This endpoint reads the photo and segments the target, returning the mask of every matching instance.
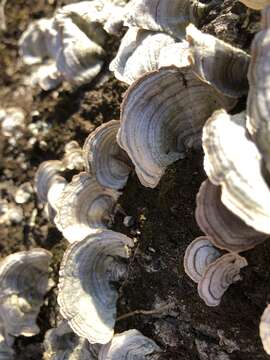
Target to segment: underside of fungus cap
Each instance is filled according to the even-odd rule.
[[[94,175],[101,186],[114,189],[122,189],[125,185],[132,167],[132,165],[126,153],[121,149],[116,140],[116,136],[121,122],[113,120],[99,126],[94,132],[89,135],[84,144],[83,148],[86,167],[90,174]]]
[[[99,360],[142,360],[147,359],[151,360],[155,354],[156,354],[162,351],[157,344],[152,340],[141,334],[138,330],[132,329],[119,334],[115,334],[112,339],[111,342],[106,345],[102,346],[99,355]]]
[[[191,24],[186,28],[187,39],[190,45],[190,60],[194,67],[194,70],[200,78],[216,88],[219,91],[229,96],[235,97],[239,97],[248,93],[248,84],[247,75],[250,57],[247,53],[224,42],[209,34],[204,34],[193,25]]]
[[[269,174],[270,171],[270,112],[269,107],[270,95],[270,81],[269,68],[270,46],[270,5],[262,11],[262,30],[257,33],[252,43],[251,59],[248,76],[250,88],[247,105],[247,128],[252,138],[259,149]]]
[[[240,271],[243,267],[247,266],[247,262],[245,258],[233,253],[229,253],[222,256],[207,266],[202,278],[198,284],[198,291],[199,295],[204,301],[208,306],[218,306],[220,302],[223,295],[230,285],[237,281],[241,279],[240,275]]]
[[[241,252],[252,248],[266,239],[268,235],[257,231],[248,225],[224,206],[221,200],[221,187],[213,185],[208,179],[201,185],[196,201],[197,204],[195,213],[197,222],[203,232],[212,238],[212,243],[219,248],[234,252]]]
[[[60,270],[59,290],[58,301],[62,316],[66,319],[73,330],[78,335],[87,338],[90,343],[96,343],[105,344],[109,342],[113,336],[116,313],[116,303],[118,296],[117,291],[112,284],[117,281],[122,280],[125,276],[127,268],[122,259],[128,258],[129,254],[128,247],[133,246],[132,240],[124,235],[108,230],[101,230],[88,236],[83,240],[70,245],[64,255]]]
[[[51,257],[51,253],[43,249],[36,248],[28,251],[18,252],[10,255],[0,262],[0,296],[1,300],[0,309],[0,316],[3,321],[6,333],[16,336],[24,335],[25,336],[31,336],[35,335],[40,331],[36,323],[36,319],[43,302],[43,297],[53,284],[48,280],[48,268]]]
[[[221,253],[213,246],[211,238],[207,236],[203,236],[197,238],[189,244],[185,252],[184,259],[184,268],[186,273],[191,279],[197,283],[201,280],[206,269],[208,265],[214,261],[221,256]]]
[[[229,110],[236,104],[234,99],[223,95],[197,78],[189,67],[179,69],[175,67],[169,67],[145,74],[130,86],[125,96],[121,109],[121,123],[117,138],[119,145],[125,150],[135,166],[136,172],[142,184],[148,187],[156,187],[167,166],[184,156],[186,148],[199,147],[201,143],[201,130],[206,120],[215,110],[224,107]]]
[[[203,145],[205,156],[204,165],[206,173],[213,184],[220,185],[222,189],[221,200],[225,206],[248,225],[261,232],[270,234],[270,191],[262,173],[262,160],[261,155],[254,143],[246,136],[245,117],[245,113],[243,113],[231,116],[223,110],[214,113],[212,117],[206,123],[203,130]]]
[[[64,237],[70,242],[83,240],[87,235],[93,232],[97,229],[106,228],[113,215],[113,210],[117,200],[121,193],[116,190],[102,187],[93,176],[85,172],[83,172],[78,175],[74,176],[71,182],[63,190],[57,203],[57,215],[55,219],[55,223],[58,229],[62,232]]]

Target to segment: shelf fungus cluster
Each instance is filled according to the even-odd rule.
[[[267,234],[261,233],[249,226],[242,220],[228,209],[221,201],[221,187],[214,185],[207,179],[201,186],[198,195],[197,193],[196,220],[201,229],[206,235],[211,237],[212,244],[221,249],[236,253],[248,250],[254,247],[265,240],[268,236]]]
[[[35,176],[35,187],[37,195],[39,200],[45,207],[48,216],[51,221],[54,221],[60,196],[65,188],[67,184],[67,180],[65,178],[65,171],[70,170],[83,170],[84,166],[83,154],[82,150],[79,145],[76,141],[72,141],[67,143],[65,147],[65,152],[63,158],[60,160],[51,160],[45,161],[39,166]]]
[[[45,204],[49,219],[55,224],[58,229],[69,242],[74,242],[82,240],[88,235],[99,229],[107,228],[111,226],[113,219],[117,201],[121,193],[118,189],[122,189],[125,185],[132,167],[132,165],[126,153],[121,149],[116,140],[116,135],[119,128],[119,121],[113,120],[100,126],[93,132],[89,136],[86,140],[82,150],[74,140],[65,146],[65,153],[62,160],[51,160],[43,162],[38,169],[35,178],[35,186],[38,197],[41,203]],[[80,171],[85,167],[87,171],[75,175],[69,183],[66,179],[66,170]]]
[[[133,240],[122,234],[106,229],[112,215],[114,206],[120,194],[117,189],[124,186],[131,167],[128,157],[116,142],[116,136],[119,126],[119,121],[112,121],[99,127],[87,138],[83,150],[83,155],[88,172],[81,172],[73,177],[69,184],[64,177],[66,166],[64,160],[51,160],[40,165],[36,177],[36,188],[41,201],[48,202],[54,207],[55,212],[54,223],[70,243],[64,254],[60,268],[58,290],[58,302],[61,314],[64,320],[58,327],[49,331],[46,335],[44,344],[45,350],[44,359],[49,360],[65,357],[90,360],[129,358],[133,359],[144,359],[147,355],[151,360],[151,355],[160,352],[159,347],[151,340],[145,337],[136,330],[114,335],[114,327],[116,319],[116,306],[118,295],[116,284],[126,279],[128,266],[127,260],[130,254],[130,250],[133,246]],[[78,151],[78,147],[72,144],[65,149],[67,154],[74,148]],[[49,196],[53,189],[59,190],[59,195]],[[111,187],[103,187],[98,180],[109,183]]]
[[[214,110],[224,107],[229,110],[235,105],[235,100],[225,96],[197,78],[189,67],[180,68],[168,67],[155,71],[146,73],[130,86],[122,103],[121,116],[121,124],[118,134],[118,143],[127,152],[135,167],[136,172],[142,184],[148,187],[156,187],[167,166],[185,155],[185,149],[201,146],[201,131],[204,123]],[[192,108],[187,104],[193,104]]]
[[[157,32],[131,27],[128,30],[122,40],[117,55],[110,65],[110,70],[113,71],[116,78],[130,85],[141,76],[146,73],[160,68],[166,66],[175,65],[179,67],[188,65],[188,57],[189,53],[188,48],[188,43],[184,40],[176,43],[175,39],[169,35],[161,32]]]
[[[223,42],[214,42],[210,34],[199,37],[195,28],[191,24],[187,29],[187,38],[191,47],[191,59],[194,69],[198,76],[218,90],[231,96],[244,94],[248,88],[247,110],[231,116],[225,108],[215,111],[203,125],[202,143],[205,156],[204,161],[204,166],[208,179],[202,184],[197,196],[196,219],[199,226],[206,236],[194,240],[186,250],[185,259],[185,271],[198,285],[198,293],[208,306],[218,306],[222,295],[230,284],[240,279],[240,269],[247,265],[246,259],[237,254],[250,249],[269,238],[270,232],[270,199],[269,176],[270,165],[269,120],[269,83],[268,64],[270,53],[269,47],[270,33],[270,5],[262,11],[262,29],[254,38],[250,57],[240,51],[236,52],[230,48],[225,48]],[[228,71],[228,80],[225,88],[221,85],[212,69],[205,58],[208,54],[208,48],[204,43],[208,36],[211,41],[212,47],[216,52],[217,62],[213,55],[210,56],[211,61],[216,63],[218,72],[220,58],[225,50],[232,72]],[[260,335],[266,352],[270,355],[270,346],[269,305],[261,318],[260,329]],[[252,8],[260,9],[264,7],[267,2],[242,1]],[[216,247],[229,252],[224,255],[220,254]],[[247,75],[249,88],[245,86]],[[222,74],[221,81],[226,79]],[[235,57],[237,64],[232,62]]]
[[[131,0],[127,6],[124,16],[124,25],[130,27],[135,27],[147,30],[150,30],[158,32],[163,32],[169,34],[177,39],[182,39],[185,35],[185,27],[191,22],[199,22],[200,18],[204,16],[211,6],[211,2],[208,4],[204,4],[197,0],[194,1],[190,0],[174,0],[169,2],[166,0]]]
[[[65,149],[65,154],[62,160],[51,160],[43,162],[38,169],[35,178],[35,187],[39,199],[46,207],[50,219],[63,234],[63,235],[70,243],[82,240],[89,234],[93,233],[98,229],[106,228],[111,225],[117,200],[121,193],[115,188],[123,187],[128,175],[130,168],[127,164],[128,158],[116,143],[115,136],[115,131],[111,139],[109,128],[109,138],[105,132],[105,142],[102,141],[102,135],[97,138],[98,145],[88,138],[83,151],[79,148],[77,143],[73,142],[67,145]],[[78,170],[85,166],[84,157],[86,157],[86,164],[89,169],[88,157],[92,156],[91,169],[95,168],[98,174],[92,174],[88,172],[81,172],[73,177],[69,184],[65,177],[66,169]],[[96,132],[92,134],[92,139],[95,139],[95,134],[99,133],[99,127]],[[104,181],[109,183],[110,187],[103,186]],[[95,149],[90,152],[91,142]],[[123,170],[119,174],[117,170]],[[101,131],[106,127],[102,126]],[[97,180],[101,179],[101,183]]]
[[[38,198],[47,206],[52,219],[69,243],[62,260],[59,277],[58,302],[64,322],[46,334],[45,343],[45,360],[63,358],[108,360],[153,358],[160,350],[156,344],[135,330],[114,334],[118,293],[116,284],[126,278],[132,239],[109,229],[118,199],[130,173],[134,168],[141,184],[154,189],[170,164],[184,157],[188,149],[202,146],[205,154],[204,165],[208,178],[202,185],[197,196],[196,219],[205,236],[195,239],[187,248],[184,259],[185,272],[198,284],[198,294],[208,306],[219,306],[223,295],[230,285],[241,279],[240,270],[248,265],[246,259],[238,254],[266,240],[270,233],[270,202],[269,179],[270,161],[268,91],[268,64],[270,7],[263,11],[262,30],[255,38],[251,55],[197,29],[200,19],[215,1],[204,4],[194,0],[131,0],[126,6],[124,1],[94,0],[68,5],[58,10],[52,19],[38,22],[30,26],[20,41],[21,53],[26,63],[50,64],[56,70],[49,73],[77,85],[90,82],[100,71],[104,64],[107,33],[116,33],[123,25],[128,28],[110,68],[116,78],[130,85],[122,102],[120,120],[112,120],[100,126],[87,137],[82,150],[75,142],[68,143],[62,160],[50,160],[40,165],[35,181]],[[262,318],[260,335],[268,352],[268,312]],[[240,97],[248,94],[247,112],[231,115]],[[75,171],[76,175],[68,182],[65,170]],[[5,313],[0,312],[4,322],[8,322]],[[242,1],[253,8],[252,1]],[[19,333],[8,328],[11,335]]]
[[[45,341],[45,359],[56,359],[60,356],[69,356],[75,359],[109,359],[130,357],[143,359],[147,355],[160,350],[153,341],[136,332],[128,334],[120,334],[114,339],[114,326],[116,319],[116,305],[118,294],[116,284],[126,279],[128,266],[127,260],[130,254],[130,250],[133,246],[133,240],[122,234],[106,229],[110,224],[113,216],[114,207],[121,193],[117,190],[124,187],[129,173],[132,167],[128,156],[119,146],[116,141],[116,135],[119,128],[119,121],[112,121],[99,127],[87,138],[82,152],[77,144],[71,143],[65,147],[65,154],[62,160],[52,160],[42,163],[37,172],[35,181],[37,193],[41,202],[48,203],[54,211],[53,221],[63,235],[70,243],[64,254],[59,272],[58,301],[61,314],[65,321],[57,328],[47,333]],[[65,178],[65,171],[69,169],[80,171],[76,166],[83,159],[87,171],[79,172],[69,183]],[[110,344],[99,354],[101,346],[97,344]]]
[[[223,110],[214,113],[205,125],[203,133],[203,144],[205,155],[205,169],[209,178],[213,184],[221,186],[222,190],[221,199],[224,205],[247,224],[257,230],[269,234],[270,232],[270,191],[266,180],[262,171],[262,157],[255,143],[246,135],[246,117],[244,113],[231,116]],[[241,151],[239,151],[239,144],[241,144]]]
[[[198,291],[199,295],[205,302],[209,306],[218,306],[224,293],[231,284],[239,280],[240,280],[240,270],[247,265],[246,259],[235,253],[230,253],[222,255],[213,245],[210,237],[206,236],[204,237],[200,237],[194,240],[187,248],[184,259],[184,265],[185,271],[194,282],[198,283]]]
[[[39,333],[39,328],[36,323],[37,316],[43,303],[43,298],[53,285],[53,283],[49,278],[48,272],[51,255],[48,251],[40,248],[36,248],[31,250],[19,252],[9,255],[0,262],[0,353],[1,359],[13,359],[13,351],[12,349],[13,337],[22,336],[33,336]]]
[[[49,330],[46,334],[44,343],[45,351],[43,355],[44,360],[56,360],[60,359],[83,360],[143,360],[147,359],[151,360],[155,360],[155,355],[161,352],[160,348],[150,339],[144,336],[138,331],[134,329],[117,334],[115,334],[110,342],[104,345],[96,344],[90,344],[85,338],[79,337],[73,332],[65,321],[56,328]]]
[[[190,45],[190,52],[189,59],[198,77],[212,86],[222,93],[232,97],[239,97],[248,93],[248,81],[247,76],[250,57],[247,53],[224,42],[209,34],[205,34],[198,30],[194,25],[190,24],[186,30],[186,38]]]
[[[47,90],[53,89],[65,80],[76,86],[91,82],[96,77],[103,67],[104,60],[106,55],[105,46],[109,32],[116,32],[122,25],[123,20],[120,15],[123,11],[124,2],[112,2],[108,0],[94,0],[92,1],[83,1],[73,4],[67,5],[57,10],[53,18],[49,19],[42,19],[30,24],[22,36],[19,42],[20,48],[20,53],[24,62],[29,65],[38,64],[33,69],[33,74],[30,79],[30,83],[40,85],[42,89]]]
[[[270,33],[269,6],[262,12],[262,30],[256,35],[252,45],[252,58],[248,74],[250,86],[250,90],[248,99],[247,114],[247,128],[252,138],[260,150],[263,162],[269,173],[270,169],[270,148],[269,111],[269,72],[267,69],[270,52]]]
[[[120,148],[116,141],[116,135],[119,128],[119,121],[112,121],[97,128],[86,140],[83,150],[83,155],[87,172],[81,172],[73,177],[69,184],[65,179],[66,163],[62,160],[51,160],[40,165],[36,177],[36,187],[40,200],[49,203],[55,212],[54,223],[70,243],[64,254],[60,268],[58,290],[58,302],[61,314],[65,321],[56,328],[49,331],[46,335],[44,344],[45,348],[44,359],[50,360],[68,356],[73,359],[113,359],[126,358],[143,359],[147,356],[151,359],[151,355],[160,352],[159,347],[151,340],[145,337],[136,330],[114,335],[114,327],[116,319],[116,306],[118,295],[116,284],[125,279],[127,275],[128,265],[127,261],[133,244],[133,240],[122,234],[106,229],[112,217],[114,207],[120,194],[117,189],[124,187],[131,168],[131,163],[124,151]],[[72,144],[65,149],[68,155],[70,150],[78,147]],[[54,194],[50,196],[53,191],[59,190],[58,195]],[[105,187],[99,183],[106,183],[109,187]]]
[[[269,196],[270,191],[269,186],[270,157],[269,144],[269,94],[270,89],[269,80],[269,73],[267,69],[270,53],[269,43],[270,39],[270,6],[266,6],[262,12],[261,31],[255,37],[252,44],[251,59],[248,76],[250,87],[247,106],[247,129],[251,138],[256,145],[259,153],[261,176],[263,178],[265,187],[260,183],[256,185],[256,192],[261,194],[261,196]],[[260,325],[260,335],[265,351],[270,355],[270,328],[269,323],[270,313],[268,304],[261,318]],[[258,208],[257,212],[264,212],[265,220],[269,217],[268,207],[263,206]],[[257,4],[253,1],[243,1],[248,6],[254,8]],[[266,5],[269,5],[269,1],[258,1],[260,8]],[[270,234],[269,228],[265,226],[264,232]],[[256,202],[253,207],[257,207]]]
[[[126,11],[124,15],[124,23],[128,28],[115,58],[110,64],[110,68],[118,79],[130,85],[121,106],[120,127],[117,136],[118,143],[128,155],[142,184],[153,188],[157,186],[168,165],[175,161],[184,157],[187,150],[201,145],[201,133],[204,124],[214,111],[220,109],[232,110],[236,104],[238,98],[247,93],[248,87],[247,75],[250,58],[248,54],[217,39],[213,36],[201,33],[194,25],[187,26],[191,20],[196,24],[200,16],[211,4],[205,5],[197,2],[183,1],[175,1],[170,4],[166,1],[151,1],[142,0],[130,2],[126,7]],[[174,16],[176,10],[182,16]]]

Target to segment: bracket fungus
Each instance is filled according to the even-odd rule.
[[[247,266],[247,262],[245,258],[238,255],[234,253],[229,253],[222,256],[207,266],[204,273],[202,278],[198,284],[198,291],[199,295],[204,301],[208,306],[215,306],[219,305],[222,297],[224,293],[228,288],[231,284],[241,279],[240,275],[240,271],[243,267]]]
[[[55,61],[59,47],[59,37],[55,25],[54,18],[50,19],[42,19],[32,22],[22,35],[19,41],[19,51],[24,63],[28,65],[36,65],[32,67],[32,73],[30,77],[25,80],[26,84],[33,86],[37,84],[44,90],[51,90],[58,86],[63,81],[61,74],[58,72]]]
[[[261,317],[259,328],[260,335],[263,346],[266,353],[270,355],[270,305],[268,305],[265,309]]]
[[[35,189],[39,200],[45,207],[46,214],[50,221],[54,223],[57,208],[60,197],[67,184],[67,182],[64,177],[60,175],[65,170],[65,166],[64,162],[57,160],[49,160],[41,163],[38,168],[35,177]]]
[[[35,176],[35,187],[39,200],[45,205],[48,215],[49,219],[53,222],[55,221],[55,216],[58,209],[58,204],[61,198],[61,195],[67,184],[66,179],[62,175],[66,169],[73,170],[82,170],[84,166],[83,152],[79,145],[76,141],[72,141],[66,144],[64,156],[62,160],[50,160],[42,162],[39,166]]]
[[[99,73],[103,66],[105,55],[105,51],[103,48],[107,39],[107,34],[103,26],[109,31],[114,32],[120,27],[123,21],[122,17],[123,5],[119,6],[106,0],[95,0],[91,1],[83,1],[73,4],[67,5],[57,10],[53,18],[40,20],[31,24],[22,36],[19,43],[20,47],[20,53],[25,63],[30,64],[42,64],[35,69],[28,83],[33,85],[37,83],[45,90],[49,90],[55,87],[64,79],[75,85],[81,85],[89,82]]]
[[[190,60],[194,67],[194,69],[198,76],[204,81],[213,86],[219,91],[229,96],[236,97],[240,97],[248,92],[248,83],[247,76],[250,57],[247,53],[224,42],[209,34],[204,34],[191,23],[186,29],[186,37],[190,45]]]
[[[119,334],[114,335],[111,342],[101,347],[99,354],[99,360],[137,360],[154,359],[154,355],[161,352],[161,350],[157,344],[152,340],[141,334],[138,330],[132,329]]]
[[[124,15],[124,25],[130,27],[136,27],[148,30],[165,32],[177,38],[183,39],[185,35],[185,29],[187,25],[202,16],[209,7],[209,4],[204,4],[198,1],[184,0],[132,0],[126,7],[126,12]]]
[[[269,107],[269,93],[270,85],[269,67],[270,45],[270,5],[262,11],[262,29],[255,37],[252,43],[251,63],[250,64],[248,76],[250,87],[247,106],[247,128],[253,139],[261,152],[265,164],[269,173],[270,169],[270,122],[269,118],[270,114]]]
[[[213,246],[211,237],[201,237],[197,238],[190,244],[186,250],[184,258],[184,268],[188,276],[198,283],[198,294],[208,306],[218,306],[224,293],[231,284],[241,279],[239,274],[241,269],[242,268],[247,265],[246,259],[235,253],[230,253],[223,255]]]
[[[201,146],[201,130],[206,120],[216,109],[221,108],[231,109],[235,104],[235,99],[223,95],[196,77],[189,67],[179,69],[175,67],[169,67],[145,74],[130,86],[123,101],[121,109],[121,123],[117,138],[119,145],[125,150],[135,166],[135,170],[142,184],[152,188],[156,187],[167,166],[185,155],[185,149],[193,147]]]
[[[94,175],[101,186],[118,190],[123,188],[127,181],[132,165],[127,155],[119,146],[116,140],[116,136],[120,125],[120,121],[112,120],[100,126],[88,136],[83,147],[86,169],[93,175]]]
[[[19,51],[22,58],[25,64],[30,65],[41,63],[53,53],[51,48],[53,43],[52,40],[57,38],[49,35],[53,32],[53,19],[40,19],[29,24],[28,28],[24,32],[21,37],[19,41]]]
[[[96,0],[90,1],[80,1],[76,3],[72,0],[72,4],[63,7],[63,10],[58,11],[56,15],[62,13],[63,11],[70,14],[72,18],[87,35],[94,40],[94,41],[102,46],[104,45],[104,39],[106,39],[106,33],[117,35],[121,29],[123,25],[123,17],[125,10],[126,1]],[[103,44],[99,44],[101,40]]]
[[[41,248],[36,248],[31,250],[19,252],[12,254],[3,259],[0,264],[0,316],[3,322],[6,333],[15,336],[32,336],[38,333],[39,329],[36,323],[36,319],[43,301],[43,297],[53,284],[48,278],[48,268],[51,257],[51,253]]]
[[[38,66],[34,69],[30,77],[26,79],[26,85],[35,86],[35,85],[39,85],[44,91],[48,91],[54,89],[59,85],[60,85],[63,80],[62,76],[57,69],[55,62],[56,61],[50,60],[46,62],[45,63]]]
[[[75,243],[69,246],[65,253],[61,264],[60,273],[58,301],[62,315],[68,322],[70,326],[77,335],[87,338],[90,343],[96,343],[105,344],[109,342],[113,335],[116,316],[116,302],[118,297],[118,293],[113,284],[117,281],[122,280],[125,276],[127,268],[123,260],[129,257],[129,247],[133,247],[133,241],[125,235],[108,230],[101,230],[89,235],[84,240]]]
[[[43,360],[61,360],[65,359],[72,360],[97,360],[98,358],[99,345],[90,345],[87,339],[77,336],[71,329],[66,321],[62,321],[62,323],[56,328],[51,329],[46,332],[44,341],[44,345],[45,351],[43,355]]]
[[[51,186],[55,183],[62,182],[63,178],[63,177],[59,174],[65,170],[65,167],[62,161],[56,160],[49,160],[41,163],[38,168],[35,177],[35,187],[39,200],[43,203],[47,203],[48,199],[48,193]]]
[[[87,235],[101,228],[106,228],[108,223],[111,219],[113,210],[117,200],[121,193],[113,189],[105,188],[100,185],[94,177],[84,172],[83,172],[73,177],[72,181],[65,187],[59,199],[57,209],[57,214],[55,218],[55,223],[58,229],[62,232],[64,237],[70,242],[83,240]]]
[[[76,169],[77,170],[83,170],[84,166],[83,151],[79,145],[76,141],[69,141],[65,146],[65,153],[62,161],[63,161],[64,164],[66,169],[72,170]]]
[[[51,185],[48,191],[47,198],[47,203],[50,208],[51,206],[51,209],[49,211],[51,210],[53,214],[53,219],[55,215],[56,210],[57,212],[59,202],[61,198],[61,195],[65,188],[67,184],[67,182],[63,177],[59,176],[60,177],[55,178],[54,182]]]
[[[185,252],[184,259],[184,268],[186,273],[194,282],[198,283],[202,278],[204,273],[207,266],[221,256],[221,254],[213,245],[210,237],[206,236],[196,238],[193,242],[190,243]]]
[[[176,50],[172,51],[173,48],[168,46],[175,44],[176,45],[175,39],[169,35],[159,32],[154,32],[133,27],[128,29],[122,40],[117,54],[110,64],[110,70],[113,71],[116,78],[128,84],[132,83],[142,75],[148,72],[159,69],[161,66],[178,64],[179,67],[189,65],[188,56],[187,43],[183,41],[177,44]],[[170,51],[170,58],[166,57],[168,48]]]
[[[102,68],[105,55],[104,47],[107,37],[106,33],[102,26],[100,17],[102,17],[102,2],[97,0],[85,1],[65,6],[56,12],[55,19],[56,26],[59,36],[59,43],[60,45],[56,60],[57,67],[59,71],[67,81],[76,85],[80,85],[91,81],[99,73]]]
[[[206,234],[211,237],[211,241],[216,247],[233,252],[240,252],[245,251],[254,247],[265,240],[269,236],[259,232],[247,225],[238,217],[225,207],[221,200],[221,187],[213,185],[208,179],[207,181],[203,182],[197,195],[197,203],[195,217],[196,215],[196,220],[202,231]]]
[[[215,112],[205,125],[203,131],[203,145],[205,156],[204,163],[204,167],[207,174],[212,183],[216,185],[221,185],[222,189],[221,200],[226,207],[248,225],[260,232],[270,234],[270,191],[261,171],[261,155],[256,146],[246,135],[245,118],[245,113],[241,113],[233,116],[228,115],[223,109]],[[239,143],[241,147],[239,152]]]
[[[177,42],[166,46],[161,49],[160,52],[158,62],[158,68],[173,66],[180,68],[190,65],[189,57],[190,55],[190,49],[189,44],[187,41],[183,40],[181,42]]]

